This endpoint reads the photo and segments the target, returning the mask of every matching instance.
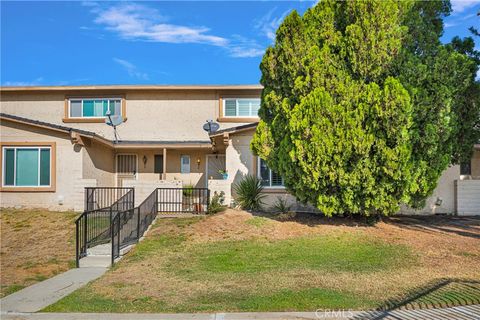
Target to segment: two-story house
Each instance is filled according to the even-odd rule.
[[[1,207],[40,207],[57,210],[82,210],[84,206],[84,187],[109,186],[135,187],[135,200],[137,204],[156,187],[207,187],[212,191],[224,191],[227,204],[232,202],[232,185],[248,174],[258,175],[264,181],[267,206],[279,196],[286,197],[297,206],[294,198],[287,195],[280,176],[268,169],[265,163],[252,154],[249,147],[256,125],[262,87],[258,85],[180,85],[176,86],[142,85],[110,85],[104,86],[1,87]],[[480,177],[480,145],[477,145],[470,165],[449,167],[443,175],[436,190],[421,213],[446,213],[471,214],[480,213],[480,180],[474,179]],[[116,128],[117,138],[112,127],[106,124],[106,114],[124,119]],[[216,132],[207,132],[202,128],[208,119],[219,123],[220,127]],[[229,174],[225,179],[220,173],[223,169]]]

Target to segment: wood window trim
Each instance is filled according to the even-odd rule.
[[[254,123],[259,122],[260,118],[258,117],[226,117],[223,112],[223,104],[224,99],[229,99],[235,98],[246,99],[250,98],[252,99],[256,99],[260,98],[258,96],[250,95],[243,95],[240,94],[236,95],[219,95],[218,109],[218,113],[219,115],[217,119],[218,122],[242,123]]]
[[[65,123],[105,123],[105,118],[70,118],[69,113],[69,99],[73,99],[104,98],[108,99],[111,98],[121,98],[121,114],[123,118],[124,122],[127,121],[126,108],[126,99],[124,94],[118,94],[114,95],[69,95],[65,96],[64,103],[64,116],[62,120]]]
[[[1,165],[0,176],[0,192],[56,192],[56,142],[0,142],[0,161]],[[50,187],[25,187],[3,186],[3,147],[24,147],[26,146],[31,147],[51,147],[50,168]]]

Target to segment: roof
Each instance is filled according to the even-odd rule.
[[[0,119],[29,125],[39,127],[60,131],[67,133],[75,132],[82,136],[86,136],[99,141],[113,148],[146,148],[150,147],[159,148],[163,147],[188,148],[208,148],[212,146],[210,140],[185,140],[173,141],[169,140],[165,141],[158,140],[152,141],[138,140],[120,140],[116,142],[99,135],[94,132],[63,126],[41,121],[4,113],[0,113]]]
[[[129,91],[144,90],[248,90],[259,90],[263,89],[263,86],[256,84],[240,84],[236,85],[90,85],[68,86],[1,86],[0,91],[6,92],[27,91],[89,91],[96,90],[100,91],[115,90]]]
[[[225,129],[219,130],[215,132],[210,134],[210,137],[214,137],[217,136],[222,135],[225,133],[234,133],[248,130],[253,129],[257,127],[258,123],[254,122],[255,123],[251,123],[243,125],[232,127]]]
[[[12,120],[13,121],[28,124],[34,125],[40,127],[45,127],[53,129],[60,131],[71,132],[76,132],[82,135],[91,136],[98,136],[93,132],[74,128],[70,127],[63,126],[50,123],[37,120],[35,120],[14,115],[4,113],[0,113],[0,119]]]

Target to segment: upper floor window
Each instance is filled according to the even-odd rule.
[[[258,159],[258,166],[259,170],[258,174],[262,181],[262,185],[266,187],[284,187],[284,182],[282,177],[277,173],[268,168],[267,164],[263,159],[259,158]]]
[[[224,117],[240,117],[238,118],[246,117],[250,117],[254,118],[258,117],[258,111],[260,107],[260,98],[223,98],[223,113]]]
[[[121,109],[122,102],[122,98],[84,98],[86,99],[78,98],[69,98],[69,118],[104,118],[109,110],[111,115],[121,115],[122,111]]]

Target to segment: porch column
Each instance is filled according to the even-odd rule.
[[[166,180],[166,176],[167,170],[166,171],[167,161],[167,149],[165,148],[163,148],[163,169],[162,180]]]

